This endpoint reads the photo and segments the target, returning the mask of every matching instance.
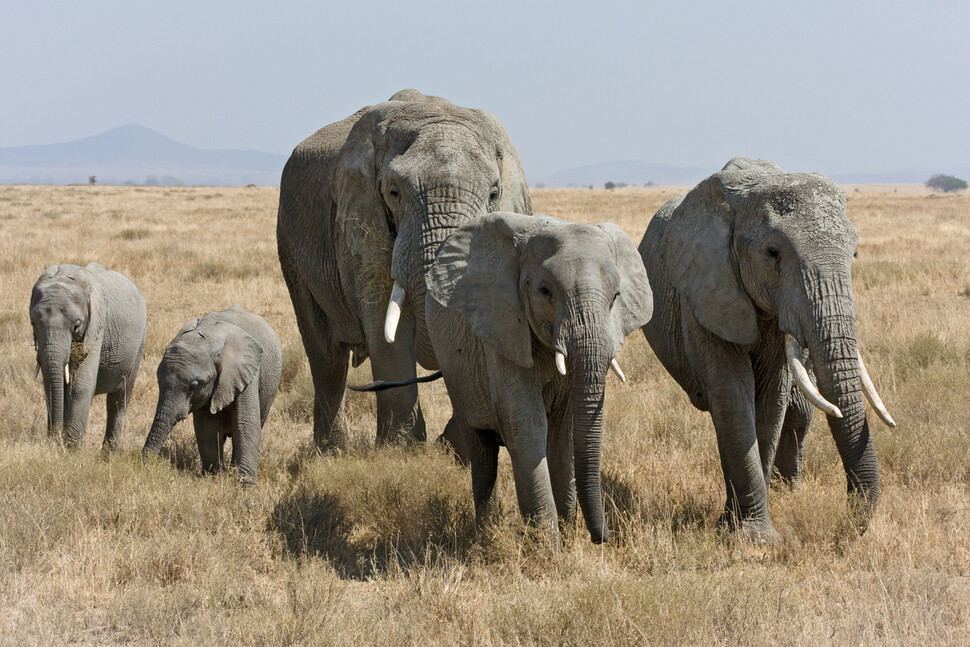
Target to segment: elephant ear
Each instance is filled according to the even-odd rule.
[[[519,255],[516,245],[517,239],[527,231],[542,225],[542,218],[510,213],[493,213],[462,225],[443,242],[426,277],[429,294],[440,304],[459,313],[481,340],[503,357],[522,367],[533,367],[531,331],[519,290]]]
[[[262,347],[255,338],[237,326],[219,321],[212,329],[218,330],[217,339],[217,377],[210,404],[210,412],[214,414],[220,412],[234,400],[258,375],[263,351]],[[218,348],[221,344],[221,352]]]
[[[87,312],[87,319],[84,332],[84,342],[95,347],[102,337],[105,320],[105,303],[99,285],[89,268],[91,264],[83,268],[75,266],[60,266],[62,274],[65,267],[74,267],[66,277],[76,285],[80,293],[78,298],[86,302]]]
[[[502,187],[501,196],[497,210],[511,213],[531,215],[533,211],[530,193],[525,173],[516,150],[506,130],[499,120],[492,113],[485,111],[476,111],[481,113],[483,118],[496,133],[500,147],[498,153],[500,174]]]
[[[334,200],[336,220],[341,233],[351,252],[362,258],[367,265],[377,263],[386,267],[390,267],[391,251],[394,243],[393,224],[378,190],[375,139],[383,111],[378,105],[365,113],[353,126],[336,159],[333,172]]]
[[[732,343],[751,344],[759,338],[755,309],[742,285],[732,249],[735,214],[729,202],[737,199],[745,173],[727,171],[716,173],[699,184],[687,194],[671,216],[664,238],[663,257],[672,284],[680,295],[686,299],[698,321],[716,335]]]
[[[195,317],[185,324],[176,335],[176,338],[187,332],[194,330],[197,328],[200,321],[200,317]]]
[[[614,344],[614,356],[620,349],[625,339],[630,333],[648,323],[652,316],[653,308],[653,295],[642,259],[629,236],[618,226],[612,223],[600,223],[596,225],[613,239],[614,259],[621,278],[618,295],[611,311],[611,325]]]

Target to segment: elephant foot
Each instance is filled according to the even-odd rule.
[[[383,428],[378,430],[377,445],[381,446],[388,445],[398,445],[421,444],[426,443],[426,428],[423,416],[419,415],[416,419],[410,421],[410,424],[403,424],[394,426],[390,429]]]
[[[748,516],[740,515],[736,509],[727,506],[718,521],[718,526],[733,538],[749,540],[759,545],[765,545],[775,543],[780,540],[780,536],[774,528],[769,515]]]

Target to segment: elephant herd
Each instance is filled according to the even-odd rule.
[[[525,175],[508,135],[495,116],[408,89],[315,133],[295,148],[282,173],[277,228],[279,259],[309,363],[314,389],[313,438],[320,451],[342,448],[348,439],[343,404],[348,368],[370,358],[377,401],[377,442],[425,441],[426,429],[416,387],[418,364],[444,378],[454,412],[441,437],[470,468],[476,520],[484,524],[493,508],[500,445],[509,451],[520,512],[556,540],[560,521],[572,520],[578,502],[593,542],[607,541],[600,464],[607,371],[625,380],[616,357],[627,335],[640,327],[657,357],[699,410],[711,412],[727,492],[722,524],[759,540],[774,536],[766,490],[772,475],[795,482],[800,474],[803,442],[815,407],[824,411],[841,457],[860,532],[866,529],[879,496],[879,468],[862,401],[866,397],[884,423],[895,424],[878,397],[858,352],[850,270],[857,243],[842,190],[821,174],[786,173],[770,162],[737,157],[686,194],[667,201],[651,220],[638,249],[620,228],[610,223],[580,224],[534,214]],[[131,280],[93,264],[51,267],[40,276],[31,299],[31,319],[47,396],[49,430],[76,446],[94,393],[108,393],[107,447],[116,448],[145,340],[145,302]],[[220,468],[225,438],[232,438],[232,463],[243,483],[255,484],[260,431],[278,387],[281,369],[279,340],[264,319],[237,306],[190,321],[168,346],[158,369],[159,402],[144,451],[157,453],[176,422],[192,414],[204,472]]]

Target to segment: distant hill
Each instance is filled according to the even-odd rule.
[[[608,162],[566,170],[535,181],[532,186],[559,187],[587,187],[602,188],[607,181],[637,186],[652,182],[657,185],[693,185],[720,169],[727,160],[715,167],[678,167],[633,160]],[[943,167],[937,170],[913,169],[888,172],[883,171],[844,173],[833,173],[829,175],[836,183],[851,184],[880,183],[923,183],[934,173],[952,174],[965,179],[970,179],[970,167],[953,168]],[[786,169],[790,171],[810,171],[818,169]]]
[[[51,184],[86,183],[92,174],[103,184],[151,184],[258,185],[278,185],[286,156],[248,150],[205,150],[175,141],[151,129],[135,125],[127,125],[110,130],[104,133],[72,142],[7,148],[0,148],[0,183],[34,183]]]
[[[566,170],[536,181],[533,186],[541,184],[547,187],[583,187],[591,185],[601,189],[607,181],[632,185],[641,186],[649,182],[659,185],[693,185],[721,167],[679,167],[633,160],[607,162]]]

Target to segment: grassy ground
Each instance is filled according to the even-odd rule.
[[[956,644],[970,643],[970,328],[970,197],[853,189],[848,194],[850,218],[861,233],[854,283],[863,355],[898,428],[891,430],[872,422],[882,472],[883,494],[871,530],[858,538],[845,512],[845,478],[828,429],[817,422],[807,444],[805,481],[797,491],[771,491],[770,504],[780,543],[763,549],[722,537],[715,528],[724,489],[710,419],[693,409],[638,335],[631,335],[619,359],[630,381],[609,381],[603,461],[607,508],[616,539],[604,547],[590,544],[580,523],[569,533],[561,556],[547,556],[521,531],[507,459],[502,455],[502,523],[481,537],[474,534],[469,474],[433,447],[373,449],[374,401],[362,394],[348,394],[354,447],[341,456],[316,457],[310,449],[312,397],[309,375],[275,252],[275,188],[0,187],[0,644],[242,644],[265,645],[444,644],[705,644],[709,645]],[[96,400],[82,451],[69,454],[47,443],[42,385],[32,380],[34,359],[27,310],[31,285],[49,263],[96,261],[134,278],[149,302],[148,340],[120,455],[104,460],[97,454],[104,427],[103,395]],[[157,391],[154,373],[165,346],[185,321],[236,302],[266,316],[284,344],[284,385],[264,430],[258,490],[242,490],[225,476],[200,477],[190,422],[180,424],[168,441],[165,460],[143,464],[138,454],[151,422]],[[610,191],[536,190],[536,211],[569,219],[617,222],[638,242],[650,216],[675,190],[656,188]],[[442,429],[451,409],[441,382],[421,386],[430,431]],[[357,383],[369,380],[367,364],[350,372]]]

